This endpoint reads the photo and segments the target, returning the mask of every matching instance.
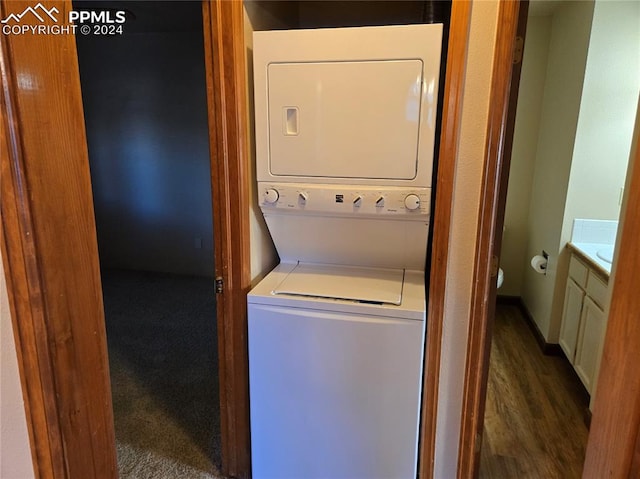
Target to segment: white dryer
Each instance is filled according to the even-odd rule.
[[[425,275],[442,25],[423,25],[260,32],[254,33],[254,59],[258,190],[262,211],[282,262],[248,294],[252,473],[254,478],[328,479],[415,478],[416,469],[425,325]]]

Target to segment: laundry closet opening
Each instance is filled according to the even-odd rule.
[[[446,45],[449,3],[423,2],[245,2],[245,42],[247,46],[254,157],[252,177],[254,225],[251,236],[268,240],[251,243],[263,247],[259,257],[266,258],[271,238],[280,260],[271,272],[267,260],[260,272],[252,265],[254,285],[247,298],[251,445],[251,464],[253,477],[413,477],[417,474],[426,317],[425,282],[431,223],[434,164],[440,113],[438,105]]]
[[[74,2],[74,10],[124,10],[126,17],[122,35],[76,35],[100,258],[119,471],[121,477],[217,477],[220,465],[220,431],[213,242],[211,178],[201,3],[192,1],[164,2]]]

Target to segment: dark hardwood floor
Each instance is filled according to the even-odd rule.
[[[520,311],[516,306],[499,304],[496,310],[496,317],[491,354],[481,458],[480,478],[487,479],[531,478],[558,479],[580,478],[582,472],[588,431],[584,421],[585,412],[588,406],[588,395],[565,357],[543,355]]]

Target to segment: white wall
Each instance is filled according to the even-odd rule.
[[[640,99],[636,104],[636,114],[635,112],[632,140],[630,147],[630,153],[625,181],[624,193],[622,201],[620,222],[618,231],[624,231],[625,224],[625,212],[628,206],[630,187],[633,177],[634,168],[640,168],[640,163],[637,152],[640,147],[638,140],[640,136]],[[598,378],[595,382],[590,396],[589,411],[593,411],[596,399],[599,380],[599,376],[604,346],[604,341],[602,341],[596,353],[596,371],[593,377]],[[622,234],[618,234],[616,238],[613,261],[610,275],[609,284],[613,285],[615,281],[615,277],[618,266],[618,252],[621,244]],[[613,291],[613,287],[608,287],[607,296],[605,302],[604,316],[608,318],[610,314],[611,299]]]
[[[617,220],[620,212],[620,190],[624,187],[640,85],[640,2],[596,0],[580,110],[566,203],[562,242],[570,241],[573,219],[578,218]]]
[[[447,292],[445,303],[435,451],[435,479],[456,478],[459,434],[469,319],[479,206],[479,198],[485,143],[496,27],[498,1],[482,1],[473,3],[460,135],[459,152],[456,164],[454,191],[454,200],[451,223],[450,249],[447,268]]]
[[[593,9],[593,1],[566,2],[557,8],[552,18],[551,33],[539,133],[536,149],[536,160],[528,219],[528,240],[527,253],[523,259],[524,271],[522,297],[538,328],[548,342],[557,342],[559,330],[559,316],[563,301],[554,300],[556,276],[562,277],[566,274],[567,262],[562,256],[563,246],[560,241],[572,157],[585,68]],[[530,258],[544,250],[549,254],[549,262],[546,275],[536,274],[528,265]]]
[[[523,259],[527,253],[528,231],[528,214],[533,180],[538,137],[547,66],[551,25],[551,16],[529,16],[528,20],[519,91],[505,214],[505,226],[499,266],[504,270],[504,283],[498,294],[509,296],[521,296],[523,279],[526,265]]]
[[[522,111],[519,105],[514,142],[514,168],[510,181],[503,249],[505,280],[504,294],[521,295],[542,334],[549,343],[557,342],[561,318],[568,258],[565,246],[571,237],[572,226],[574,218],[618,219],[620,190],[624,184],[640,78],[640,4],[635,2],[600,0],[595,2],[563,2],[552,14],[548,59],[537,142],[533,149],[530,140],[535,128],[520,123]],[[519,153],[526,141],[528,151],[535,151],[533,180],[529,206],[523,200],[526,186]],[[551,256],[546,277],[536,274],[527,266],[531,257],[544,249]],[[514,266],[519,254],[523,273],[521,287],[511,282],[507,269],[518,270]],[[530,21],[527,42],[537,30],[536,24]],[[526,215],[528,220],[524,229],[518,219]],[[523,67],[523,87],[530,73]],[[522,255],[522,245],[526,245],[526,251]]]
[[[11,319],[4,273],[2,262],[0,257],[0,477],[4,479],[28,479],[34,477],[22,392],[21,388]]]

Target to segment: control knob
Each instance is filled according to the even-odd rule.
[[[420,206],[420,198],[415,194],[410,194],[405,197],[405,198],[404,202],[405,206],[408,210],[413,211],[419,208]]]
[[[268,204],[274,204],[278,201],[279,197],[279,194],[277,190],[273,188],[268,188],[264,193],[264,202]]]

